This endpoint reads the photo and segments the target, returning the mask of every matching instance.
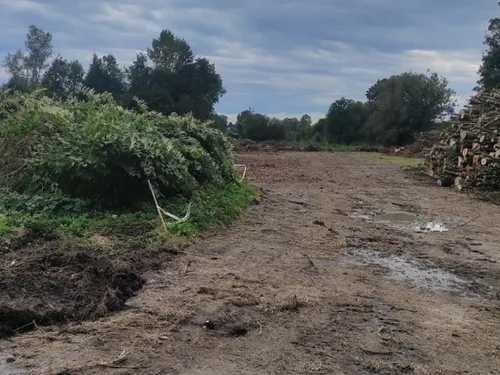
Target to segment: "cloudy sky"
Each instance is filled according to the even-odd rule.
[[[463,99],[469,95],[477,79],[476,73],[483,48],[482,42],[489,18],[500,15],[497,0],[251,0],[109,0],[0,0],[0,60],[9,52],[22,47],[27,29],[31,23],[53,33],[54,52],[70,59],[77,58],[86,65],[94,51],[100,54],[113,53],[124,67],[131,63],[137,52],[146,49],[162,29],[169,29],[189,42],[196,54],[208,57],[221,75],[228,92],[217,107],[217,111],[233,116],[251,106],[257,111],[277,116],[309,114],[315,119],[324,115],[331,103],[342,96],[363,100],[366,89],[379,78],[406,71],[424,72],[428,69],[438,72],[448,78],[452,86]],[[0,71],[0,81],[6,81],[5,72]]]

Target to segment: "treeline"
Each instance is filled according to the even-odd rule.
[[[196,119],[211,120],[211,125],[236,137],[262,141],[270,140],[275,141],[347,144],[402,145],[412,143],[416,134],[437,126],[455,110],[455,94],[444,77],[432,72],[424,74],[406,72],[379,80],[366,90],[366,100],[359,101],[343,97],[333,102],[323,118],[313,124],[310,116],[306,114],[300,118],[277,119],[257,112],[251,108],[243,111],[238,115],[235,124],[229,123],[227,116],[216,113],[215,106],[226,92],[220,76],[213,65],[205,58],[195,56],[189,44],[168,30],[163,30],[146,51],[138,54],[130,66],[122,68],[112,54],[101,56],[94,54],[90,65],[86,68],[77,60],[70,61],[61,56],[53,57],[52,34],[30,25],[25,44],[25,50],[19,50],[6,56],[4,66],[11,77],[5,86],[21,91],[29,92],[41,87],[46,90],[46,94],[63,100],[84,87],[92,88],[96,93],[110,92],[118,103],[128,109],[136,109],[137,101],[133,98],[139,98],[152,110],[168,115],[174,112],[181,115],[191,113]],[[488,90],[500,87],[500,18],[492,18],[484,42],[487,48],[482,59],[477,90],[482,89]]]
[[[92,60],[87,69],[77,60],[69,60],[60,55],[53,57],[52,34],[32,25],[28,31],[25,43],[25,49],[7,54],[3,64],[10,76],[5,86],[23,92],[31,92],[40,87],[46,90],[47,95],[63,100],[84,87],[92,88],[96,93],[110,92],[116,101],[126,108],[133,109],[137,106],[134,96],[145,102],[149,109],[168,115],[175,112],[180,115],[191,113],[195,117],[201,120],[211,119],[220,129],[227,130],[227,117],[215,113],[215,105],[226,92],[221,79],[214,66],[205,58],[195,56],[189,44],[183,39],[176,37],[170,30],[163,30],[157,38],[153,40],[146,52],[137,54],[136,58],[130,66],[122,68],[113,54],[99,56],[94,53]]]
[[[402,145],[412,143],[417,134],[435,127],[446,125],[442,120],[453,114],[456,103],[454,99],[455,93],[449,86],[448,81],[436,73],[418,74],[411,71],[379,80],[366,91],[366,101],[357,101],[343,97],[332,103],[324,117],[308,128],[305,124],[311,120],[306,114],[300,119],[286,119],[280,120],[247,110],[240,113],[234,127],[239,136],[257,141],[269,140],[280,141],[319,142],[324,143],[349,144]],[[489,91],[500,88],[500,17],[490,19],[484,42],[486,48],[478,71],[479,79],[475,91]]]
[[[325,117],[312,125],[310,116],[304,115],[301,119],[289,118],[280,120],[257,113],[250,109],[240,113],[237,118],[235,129],[239,136],[257,141],[272,140],[276,141],[313,142],[344,144],[404,145],[413,142],[415,134],[432,128],[445,117],[454,112],[454,91],[448,87],[447,80],[435,73],[427,74],[418,74],[410,72],[379,80],[367,90],[365,102],[342,98],[332,103]]]

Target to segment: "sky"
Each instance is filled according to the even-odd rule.
[[[251,0],[107,0],[0,0],[0,61],[8,53],[23,47],[28,27],[33,24],[53,34],[54,52],[68,59],[79,59],[86,67],[93,53],[114,55],[122,66],[130,65],[139,51],[147,49],[163,28],[188,41],[196,55],[208,58],[222,77],[227,93],[215,108],[233,120],[239,112],[252,107],[255,111],[278,117],[299,117],[306,112],[315,120],[324,116],[332,102],[342,97],[364,100],[366,90],[379,79],[407,71],[424,73],[429,69],[446,77],[457,94],[460,103],[464,103],[477,81],[477,70],[482,56],[484,35],[489,19],[500,15],[500,8],[495,0]],[[0,71],[0,82],[7,80],[6,71]]]

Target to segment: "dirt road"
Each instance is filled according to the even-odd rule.
[[[261,153],[237,154],[238,161],[248,165],[248,179],[261,188],[261,198],[246,213],[241,221],[219,234],[187,248],[163,269],[149,272],[147,283],[140,294],[129,301],[130,308],[107,318],[78,325],[42,328],[1,342],[0,374],[176,374],[180,375],[261,374],[500,374],[500,215],[498,207],[414,179],[399,165],[375,158],[346,153]],[[401,211],[414,214],[425,221],[416,226],[407,215],[375,216]],[[5,363],[8,355],[15,362]]]

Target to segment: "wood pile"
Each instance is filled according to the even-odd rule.
[[[442,130],[443,129],[431,129],[431,130],[424,132],[420,133],[419,137],[417,143],[418,141],[420,151],[423,152],[423,156],[427,154],[432,150],[433,146],[439,142]]]
[[[474,96],[470,98],[469,102],[458,114],[453,116],[448,127],[441,132],[439,139],[424,158],[424,166],[428,174],[436,179],[440,186],[449,187],[453,186],[460,191],[467,188],[472,188],[484,191],[491,191],[500,190],[500,89],[489,92],[480,91]]]

